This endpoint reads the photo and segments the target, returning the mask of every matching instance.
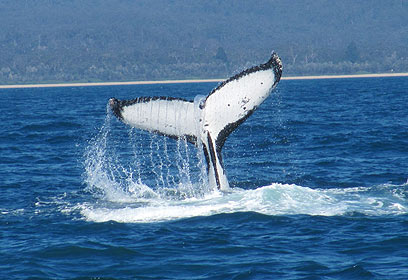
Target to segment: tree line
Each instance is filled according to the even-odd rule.
[[[19,1],[3,0],[0,5],[0,84],[60,82],[80,82],[212,78],[224,78],[236,73],[247,67],[265,62],[273,48],[281,57],[284,64],[284,75],[290,76],[299,75],[343,74],[396,72],[408,72],[408,2],[392,0],[386,2],[375,0],[369,2],[345,0],[286,1],[276,0],[261,0],[255,5],[245,1],[208,1],[118,0],[104,1],[88,0],[53,1],[45,0]]]

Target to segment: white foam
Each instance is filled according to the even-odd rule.
[[[100,222],[113,221],[127,223],[142,223],[168,221],[201,216],[209,216],[224,213],[246,212],[251,211],[267,215],[297,215],[301,214],[310,215],[335,216],[356,212],[367,215],[407,214],[407,206],[402,202],[391,201],[386,197],[372,197],[360,194],[370,192],[370,188],[357,188],[353,190],[347,189],[317,190],[295,185],[282,184],[278,183],[252,190],[246,190],[238,189],[228,193],[215,192],[205,198],[199,199],[195,198],[177,201],[167,201],[163,199],[153,199],[142,205],[138,202],[133,205],[127,203],[121,207],[115,204],[115,207],[92,205],[83,205],[81,211],[84,218],[89,221]]]

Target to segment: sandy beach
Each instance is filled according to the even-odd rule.
[[[140,81],[118,82],[106,82],[84,83],[67,83],[45,84],[28,84],[6,85],[0,85],[0,89],[21,88],[34,88],[57,87],[73,87],[96,86],[106,86],[129,85],[136,85],[159,84],[166,84],[189,83],[196,83],[217,82],[221,82],[226,79],[193,79],[191,80],[173,80],[151,81]],[[408,73],[385,73],[381,74],[370,74],[348,75],[331,75],[309,76],[304,76],[282,77],[282,80],[298,80],[321,79],[337,79],[360,78],[367,78],[390,77],[408,77]]]

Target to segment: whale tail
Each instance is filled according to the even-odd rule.
[[[224,191],[228,190],[229,186],[223,165],[221,153],[222,148],[228,136],[255,111],[258,106],[266,99],[279,82],[282,74],[282,62],[276,53],[272,53],[271,57],[266,63],[247,69],[223,82],[205,97],[196,97],[194,101],[189,101],[184,99],[168,97],[141,97],[131,100],[119,100],[113,97],[109,101],[110,107],[116,117],[127,125],[174,138],[184,138],[188,141],[203,149],[207,164],[208,177],[210,185]]]

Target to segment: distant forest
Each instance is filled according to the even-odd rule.
[[[280,0],[238,1],[134,0],[1,0],[0,8],[0,84],[19,84],[23,83],[156,80],[203,78],[224,78],[236,73],[247,67],[265,62],[274,49],[283,59],[285,76],[303,75],[408,72],[408,0],[368,1],[340,0]]]

